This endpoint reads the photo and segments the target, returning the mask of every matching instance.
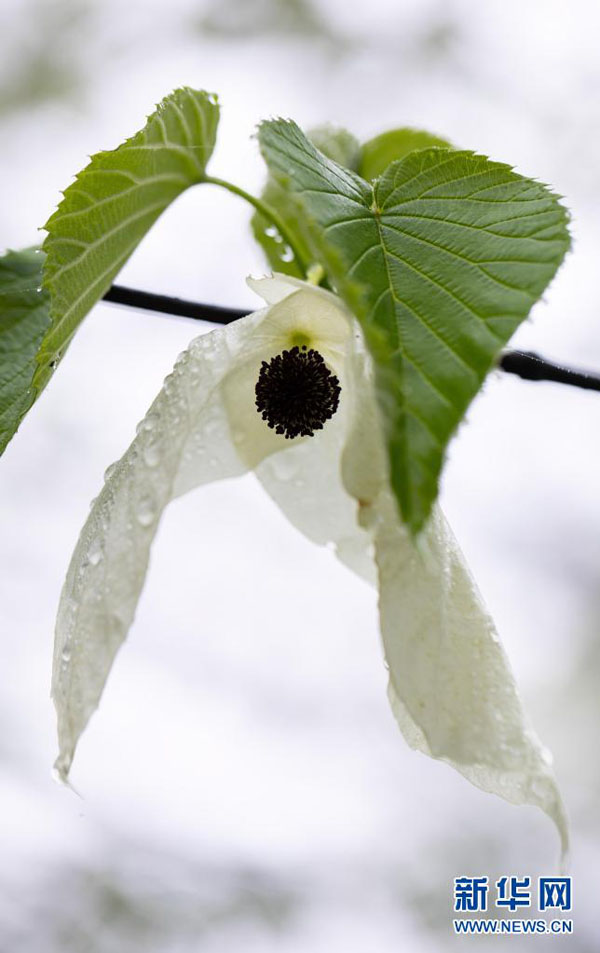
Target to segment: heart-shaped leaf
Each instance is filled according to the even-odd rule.
[[[447,444],[501,350],[551,280],[569,247],[566,210],[545,186],[514,172],[509,166],[469,152],[434,148],[413,152],[393,164],[372,184],[320,153],[293,121],[275,120],[261,124],[258,141],[270,171],[295,196],[298,212],[307,224],[314,255],[325,266],[330,280],[360,320],[375,360],[379,403],[387,435],[391,481],[404,520],[414,533],[425,524],[438,491],[438,482]]]

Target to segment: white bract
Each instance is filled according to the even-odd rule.
[[[371,364],[359,326],[339,298],[315,286],[280,275],[248,282],[267,302],[267,307],[227,326],[196,338],[177,362],[121,460],[111,468],[84,527],[69,568],[58,612],[52,691],[57,710],[60,751],[55,767],[66,780],[78,740],[100,698],[113,660],[130,627],[147,570],[150,547],[162,512],[170,500],[204,484],[252,470],[292,523],[316,544],[333,544],[341,561],[379,588],[381,634],[389,676],[389,699],[398,724],[410,746],[452,765],[476,785],[515,803],[538,805],[555,821],[565,850],[568,829],[549,758],[527,722],[505,654],[451,532],[439,508],[415,544],[403,526],[389,485],[386,454],[380,428]],[[255,407],[255,387],[261,363],[301,343],[319,352],[342,386],[338,410],[315,435],[286,439],[268,427]]]

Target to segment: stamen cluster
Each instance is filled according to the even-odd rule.
[[[263,361],[255,389],[257,409],[270,428],[274,428],[277,434],[284,435],[287,440],[299,436],[313,436],[315,431],[323,428],[324,423],[334,415],[338,407],[341,389],[338,379],[330,370],[319,352],[302,344],[273,357],[269,362]]]

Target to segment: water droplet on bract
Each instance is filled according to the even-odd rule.
[[[205,433],[207,436],[214,435],[219,430],[221,426],[221,422],[219,418],[213,417],[208,419],[205,423],[204,428]]]
[[[156,505],[153,497],[149,494],[144,494],[139,501],[136,510],[136,517],[139,524],[144,527],[150,526],[154,521],[156,514]]]
[[[42,287],[40,286],[39,285],[36,289],[36,293],[39,294],[42,292]]]
[[[97,566],[103,557],[103,547],[101,541],[97,538],[89,545],[87,556],[88,562],[93,566]]]
[[[553,764],[553,756],[550,750],[545,747],[541,747],[540,751],[541,759],[547,766],[551,767]]]
[[[124,631],[124,626],[123,621],[119,613],[114,612],[108,614],[105,621],[107,633],[111,639],[122,638]]]
[[[284,453],[273,457],[272,465],[275,476],[280,480],[287,481],[293,478],[297,471],[297,465],[295,460]]]
[[[282,251],[281,250],[280,256],[281,260],[285,262],[290,262],[294,259],[294,255],[293,251],[289,245],[286,245]]]
[[[104,476],[104,481],[107,482],[111,479],[112,476],[115,472],[117,468],[117,462],[113,462],[105,471]]]
[[[65,646],[61,653],[61,659],[64,664],[68,663],[71,659],[71,651],[69,646]]]
[[[149,431],[153,430],[157,423],[159,419],[159,413],[151,412],[137,425],[136,430],[138,434],[143,431]]]
[[[278,230],[274,226],[270,226],[265,229],[265,235],[276,240],[281,240]]]
[[[150,443],[143,451],[144,462],[150,467],[156,467],[160,461],[160,448],[158,443]]]
[[[147,414],[142,421],[142,430],[154,430],[157,424],[160,419],[160,415],[152,411],[151,413]]]
[[[549,786],[547,778],[535,778],[531,784],[531,791],[536,798],[543,800],[548,797],[548,788]]]

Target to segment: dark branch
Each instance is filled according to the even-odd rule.
[[[173,297],[146,292],[117,285],[113,285],[104,296],[104,300],[111,302],[142,309],[221,324],[226,324],[246,315],[250,311],[204,304]]]
[[[248,310],[236,309],[204,304],[173,297],[146,292],[117,285],[113,285],[105,295],[103,300],[132,307],[220,324],[227,324],[246,315]],[[567,368],[547,360],[532,352],[508,351],[503,354],[497,366],[505,372],[517,375],[524,379],[534,381],[550,381],[592,390],[600,391],[600,374]]]
[[[592,372],[576,370],[552,362],[532,352],[510,351],[503,354],[499,363],[499,367],[506,372],[515,374],[526,380],[538,381],[543,380],[572,385],[585,389],[600,391],[600,375]]]

